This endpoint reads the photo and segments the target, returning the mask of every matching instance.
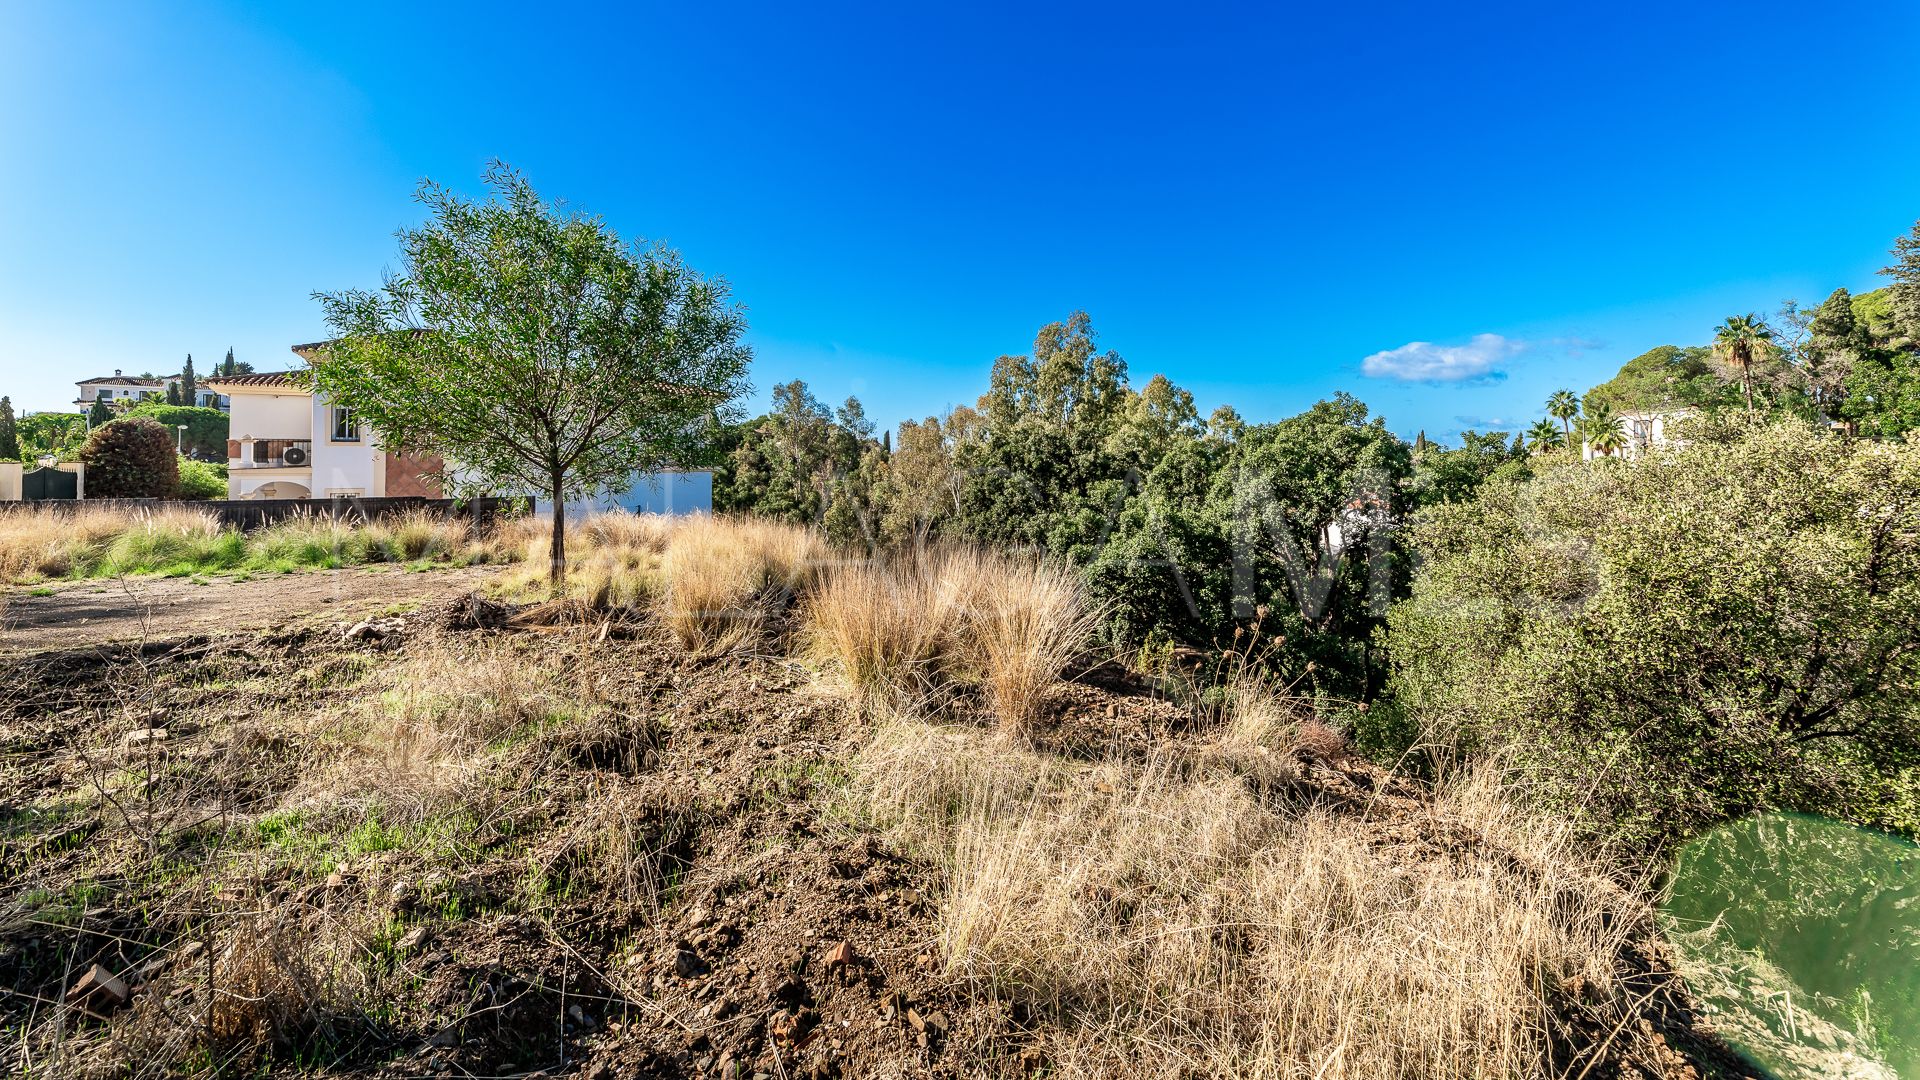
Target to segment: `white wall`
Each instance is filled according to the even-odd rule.
[[[590,514],[617,511],[679,515],[712,512],[712,472],[705,470],[669,470],[653,473],[637,473],[630,487],[624,491],[603,493],[593,498],[568,501],[566,508],[568,518],[579,518]],[[535,499],[535,513],[550,514],[552,505],[551,499]]]
[[[323,396],[316,394],[308,398],[310,413],[309,422],[312,433],[312,497],[321,498],[337,492],[356,491],[363,497],[384,496],[385,473],[383,455],[375,446],[372,432],[364,425],[360,426],[360,442],[333,442],[332,407]]]
[[[22,477],[24,473],[24,465],[19,462],[0,462],[0,502],[9,501],[19,501],[22,497]]]
[[[309,439],[313,437],[311,395],[302,394],[235,393],[231,398],[230,439]]]

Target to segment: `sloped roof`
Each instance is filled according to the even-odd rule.
[[[296,373],[290,371],[260,372],[228,376],[211,377],[203,380],[203,384],[209,386],[260,387],[292,387],[296,385],[291,377]]]
[[[150,386],[162,386],[166,380],[158,378],[147,378],[136,376],[115,375],[90,378],[76,382],[79,386],[103,384]],[[177,380],[177,376],[171,376],[168,380]]]

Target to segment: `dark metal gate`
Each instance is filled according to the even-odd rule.
[[[28,501],[76,499],[78,490],[78,474],[45,467],[23,473],[23,498]]]

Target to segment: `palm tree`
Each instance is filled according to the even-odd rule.
[[[1549,398],[1547,404],[1547,412],[1562,422],[1564,441],[1570,441],[1572,432],[1572,420],[1579,415],[1581,400],[1570,390],[1563,389],[1553,393]]]
[[[1543,419],[1536,422],[1525,434],[1526,443],[1533,453],[1539,454],[1565,446],[1567,440],[1561,429],[1555,426],[1551,419]]]
[[[1605,456],[1610,456],[1626,448],[1627,440],[1618,417],[1609,402],[1589,402],[1585,415],[1580,419],[1580,431],[1587,445],[1595,452]]]
[[[1717,329],[1713,346],[1716,353],[1740,371],[1748,416],[1753,417],[1752,370],[1754,362],[1772,348],[1773,332],[1757,314],[1751,313],[1744,316],[1727,317],[1724,325]]]

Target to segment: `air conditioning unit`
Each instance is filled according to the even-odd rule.
[[[283,452],[283,460],[287,465],[296,466],[306,463],[308,456],[308,450],[297,446],[290,446]]]

